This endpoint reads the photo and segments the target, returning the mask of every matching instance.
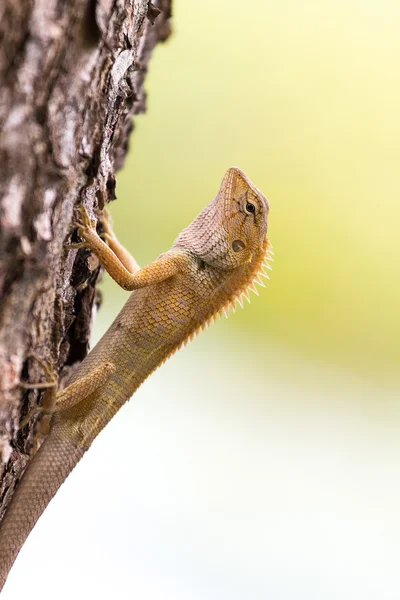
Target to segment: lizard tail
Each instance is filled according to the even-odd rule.
[[[50,433],[49,437],[45,440],[36,454],[27,467],[7,509],[4,517],[0,525],[0,591],[2,590],[10,570],[23,544],[44,510],[61,485],[85,452],[83,448],[79,449],[64,439],[55,436]]]

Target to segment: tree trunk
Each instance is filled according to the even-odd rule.
[[[127,150],[133,115],[143,111],[145,102],[143,82],[149,59],[156,42],[169,36],[170,0],[159,0],[153,4],[146,0],[1,0],[0,5],[0,459],[0,517],[11,497],[14,487],[37,444],[40,417],[36,416],[21,428],[21,422],[43,398],[44,390],[24,390],[20,382],[49,382],[52,372],[61,378],[86,356],[94,307],[98,305],[96,285],[100,269],[97,261],[85,250],[67,250],[64,243],[73,240],[74,206],[82,201],[92,215],[115,197],[115,170],[121,167]]]

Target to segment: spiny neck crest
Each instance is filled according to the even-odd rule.
[[[250,303],[250,297],[249,292],[251,291],[258,295],[258,290],[256,285],[265,286],[262,278],[269,279],[269,276],[266,270],[272,270],[269,263],[273,261],[273,253],[271,244],[266,236],[264,242],[261,252],[248,263],[235,271],[221,290],[219,295],[217,304],[210,307],[210,312],[202,322],[190,332],[185,340],[180,344],[176,350],[194,338],[199,331],[203,330],[224,314],[228,318],[230,308],[236,311],[236,304],[239,304],[243,309],[243,299],[246,298]]]
[[[222,307],[217,312],[217,316],[223,311],[226,317],[230,307],[235,310],[237,302],[243,309],[243,298],[245,298],[250,302],[249,292],[251,291],[258,295],[257,285],[264,287],[266,286],[261,278],[270,279],[266,271],[272,269],[269,263],[273,261],[273,253],[271,244],[266,236],[261,251],[256,255],[247,263],[236,269],[226,286]]]

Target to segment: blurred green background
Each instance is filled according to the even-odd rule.
[[[380,382],[397,374],[400,355],[400,286],[399,282],[400,242],[399,230],[400,80],[398,61],[400,54],[400,4],[394,1],[286,1],[279,3],[226,1],[178,2],[174,6],[174,34],[166,46],[156,48],[146,85],[149,95],[147,116],[137,118],[130,156],[118,184],[119,201],[112,207],[117,233],[143,265],[168,248],[175,237],[217,192],[224,170],[231,165],[241,166],[271,201],[270,236],[277,257],[270,287],[249,309],[232,319],[226,332],[235,337],[235,329],[243,329],[258,342],[261,338],[305,356],[332,363]]]
[[[41,598],[89,597],[152,600],[398,600],[400,596],[400,384],[399,367],[400,307],[399,174],[400,142],[400,4],[394,0],[316,0],[304,1],[174,0],[174,34],[165,45],[157,47],[149,67],[147,115],[138,117],[126,166],[118,178],[118,200],[111,207],[118,236],[142,265],[151,262],[216,194],[224,171],[233,164],[242,168],[271,201],[269,234],[276,255],[269,285],[250,304],[213,326],[154,373],[102,434],[49,507],[25,545],[8,584],[8,598],[25,597],[24,585],[46,569],[46,586],[38,588]],[[128,295],[105,276],[103,281],[104,301],[96,320],[96,339],[109,325]],[[73,578],[64,576],[73,555]]]

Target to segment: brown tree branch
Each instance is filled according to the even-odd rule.
[[[96,283],[99,273],[98,263],[85,251],[67,250],[63,245],[70,239],[75,204],[82,201],[93,212],[115,197],[115,172],[124,162],[133,115],[144,110],[145,98],[143,83],[150,55],[157,41],[165,39],[169,34],[170,0],[102,0],[3,0],[0,4],[0,459],[0,517],[11,497],[14,487],[35,447],[35,419],[21,429],[20,422],[32,408],[42,400],[43,391],[23,391],[20,381],[43,382],[50,377],[36,356],[48,363],[61,377],[86,355],[94,306],[97,304]]]

